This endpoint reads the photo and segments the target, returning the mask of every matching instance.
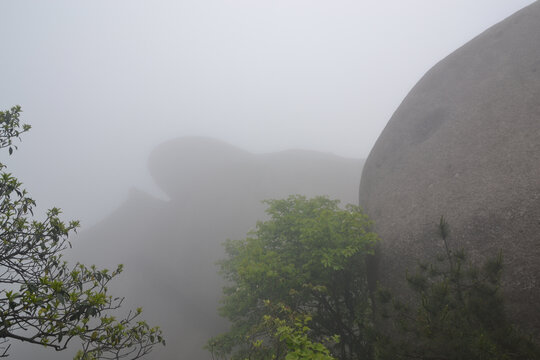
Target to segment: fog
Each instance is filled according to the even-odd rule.
[[[532,1],[389,1],[385,2],[300,0],[274,1],[106,1],[79,2],[67,1],[5,1],[0,4],[0,36],[3,52],[0,62],[0,109],[19,104],[23,107],[23,121],[33,126],[14,155],[1,161],[23,182],[42,210],[54,206],[62,207],[66,218],[82,220],[81,236],[75,239],[74,253],[83,261],[100,262],[108,267],[122,261],[127,265],[124,283],[118,287],[134,306],[143,303],[151,319],[165,319],[153,306],[172,312],[177,307],[187,309],[164,320],[164,328],[174,333],[174,324],[193,324],[189,297],[197,293],[209,303],[200,306],[204,310],[217,305],[219,281],[210,265],[222,255],[219,241],[242,236],[262,213],[259,199],[296,193],[332,195],[346,202],[356,202],[361,166],[384,126],[405,95],[431,66],[481,32]],[[168,355],[196,356],[198,351],[173,340]],[[200,341],[215,324],[215,314],[209,315],[208,324],[201,321]],[[168,282],[175,282],[166,298],[157,296]],[[202,218],[218,222],[209,229],[196,223]],[[172,146],[189,140],[199,139],[194,147]],[[144,279],[144,287],[136,289],[135,279]],[[159,236],[148,229],[167,228]],[[203,156],[199,146],[214,149]],[[210,284],[202,290],[191,282]],[[208,161],[223,155],[223,162]],[[222,218],[225,213],[239,223]],[[34,352],[23,348],[22,355]],[[187,274],[198,274],[196,281]]]
[[[211,356],[203,347],[209,338],[227,330],[228,324],[217,314],[223,281],[218,274],[217,261],[225,257],[221,243],[226,239],[242,239],[255,225],[256,221],[265,217],[262,199],[281,198],[300,193],[310,197],[322,194],[351,204],[357,200],[357,180],[360,176],[363,161],[312,151],[293,150],[257,155],[213,139],[198,137],[185,137],[166,142],[152,152],[149,163],[151,175],[170,200],[160,200],[142,191],[131,190],[128,199],[109,216],[94,226],[81,232],[74,247],[69,252],[69,260],[81,259],[101,267],[115,268],[118,263],[124,264],[127,270],[111,286],[113,292],[127,297],[125,305],[132,308],[143,306],[145,319],[154,324],[159,324],[165,332],[168,344],[165,350],[159,347],[148,359],[207,359]],[[13,351],[28,358],[70,359],[71,352],[60,355],[18,344]]]
[[[84,225],[93,224],[116,208],[132,186],[160,195],[146,169],[147,154],[159,143],[179,136],[196,135],[215,137],[256,153],[298,148],[323,151],[354,158],[365,158],[387,120],[409,90],[432,65],[483,30],[532,1],[393,1],[381,2],[347,1],[89,1],[21,1],[1,2],[0,39],[3,47],[0,70],[0,106],[5,109],[15,104],[23,105],[24,119],[34,127],[9,165],[43,207],[60,206],[68,217],[80,219]]]

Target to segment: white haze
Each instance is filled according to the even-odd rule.
[[[410,89],[432,65],[482,31],[531,2],[527,0],[427,0],[405,1],[293,0],[77,1],[1,0],[0,5],[0,109],[17,104],[23,105],[23,120],[34,127],[8,162],[10,168],[24,183],[42,207],[60,206],[69,218],[80,218],[86,227],[104,217],[126,197],[130,188],[136,187],[161,196],[146,168],[147,156],[156,145],[171,138],[188,135],[201,135],[218,138],[256,153],[295,148],[317,150],[355,158],[365,158],[388,119]]]

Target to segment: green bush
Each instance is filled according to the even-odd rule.
[[[370,229],[371,223],[358,207],[349,205],[344,209],[339,208],[338,202],[324,197],[310,199],[300,196],[292,196],[287,199],[266,201],[270,217],[268,221],[258,223],[256,229],[245,239],[226,242],[227,259],[221,263],[221,270],[230,284],[225,288],[221,314],[232,322],[230,332],[210,340],[207,347],[216,358],[231,359],[291,359],[295,350],[288,345],[284,349],[282,341],[275,341],[275,332],[269,330],[263,319],[282,319],[276,309],[265,304],[279,304],[278,308],[286,308],[298,318],[310,320],[309,332],[285,324],[279,336],[299,337],[305,347],[318,343],[328,346],[332,355],[340,359],[365,359],[371,357],[371,305],[367,286],[365,266],[366,256],[372,254],[378,238]],[[337,343],[327,341],[336,335],[341,340]],[[322,351],[318,356],[329,356]]]

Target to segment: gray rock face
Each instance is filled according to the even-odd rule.
[[[437,224],[441,215],[445,216],[451,227],[451,246],[466,248],[476,261],[496,255],[502,249],[505,266],[503,283],[512,319],[540,338],[540,2],[536,2],[489,29],[443,60],[430,70],[412,90],[390,120],[367,159],[362,176],[360,190],[360,204],[375,221],[375,227],[382,239],[377,274],[380,283],[406,295],[405,269],[414,270],[419,259],[430,259],[443,248],[437,234]]]

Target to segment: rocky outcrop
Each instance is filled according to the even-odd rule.
[[[357,185],[360,178],[363,161],[343,158],[328,154],[309,151],[289,151],[257,155],[213,139],[194,137],[188,137],[170,141],[157,147],[150,157],[149,166],[152,174],[158,184],[169,197],[170,201],[162,201],[139,191],[132,191],[125,203],[101,223],[85,232],[75,242],[73,257],[84,261],[110,267],[123,262],[126,269],[120,281],[115,284],[114,293],[126,296],[130,306],[144,306],[144,316],[151,323],[161,325],[165,332],[168,347],[157,350],[147,358],[169,360],[176,359],[207,360],[211,355],[201,348],[210,337],[226,330],[228,325],[217,313],[223,283],[215,263],[223,256],[222,242],[229,238],[244,238],[257,221],[265,217],[263,199],[280,198],[299,193],[307,196],[326,195],[346,203],[355,203],[358,195]]]
[[[540,2],[535,2],[481,34],[433,67],[409,93],[390,120],[366,161],[360,187],[360,204],[374,220],[376,229],[382,239],[377,276],[381,284],[405,294],[404,274],[407,269],[414,270],[419,259],[428,259],[441,250],[442,244],[435,231],[440,215],[445,216],[451,227],[453,246],[466,248],[476,261],[493,256],[502,250],[505,266],[503,283],[511,318],[540,337]]]

